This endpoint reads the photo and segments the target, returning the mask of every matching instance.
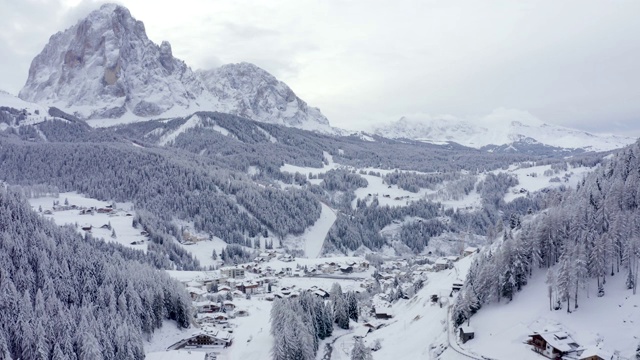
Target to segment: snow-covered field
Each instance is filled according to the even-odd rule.
[[[607,279],[605,296],[597,297],[595,279],[590,283],[589,299],[585,293],[579,295],[579,308],[568,314],[566,308],[550,311],[544,272],[539,271],[520,292],[516,294],[512,302],[487,305],[471,318],[471,324],[475,329],[475,338],[464,346],[475,352],[491,358],[504,359],[541,360],[541,357],[530,350],[529,346],[523,343],[533,331],[556,328],[566,331],[582,347],[591,347],[598,343],[602,349],[611,353],[617,349],[623,357],[633,358],[638,342],[640,318],[640,294],[633,295],[632,291],[625,288],[625,273],[620,273]]]
[[[551,165],[543,165],[545,166],[525,167],[521,167],[511,166],[506,172],[516,176],[519,183],[517,186],[510,188],[505,197],[505,201],[509,202],[519,197],[527,195],[518,191],[522,188],[531,193],[546,188],[554,188],[562,185],[575,188],[578,183],[583,179],[585,175],[594,170],[593,168],[585,167],[569,167],[567,171],[561,171],[556,174],[549,175],[545,175],[545,171],[551,171]],[[561,182],[551,182],[550,179],[558,177]],[[495,172],[503,172],[503,169]]]
[[[20,110],[27,110],[26,118],[20,122],[20,125],[31,125],[43,122],[45,118],[50,117],[48,114],[48,107],[25,101],[4,91],[0,90],[0,106],[4,106]],[[4,130],[9,126],[4,123],[0,123],[0,131]]]
[[[74,192],[60,193],[58,198],[50,197],[32,198],[28,200],[35,211],[42,209],[42,215],[47,218],[51,218],[56,224],[61,225],[69,224],[78,225],[77,229],[82,235],[86,232],[81,228],[90,225],[92,236],[121,244],[125,246],[146,251],[147,247],[146,236],[142,235],[140,229],[137,229],[132,226],[132,219],[135,214],[131,203],[117,203],[113,214],[99,213],[96,212],[92,215],[80,215],[80,210],[75,209],[60,211],[53,211],[53,202],[58,201],[60,205],[64,205],[66,199],[68,200],[69,206],[74,205],[87,208],[103,208],[112,203],[89,198]],[[116,238],[111,238],[112,230],[101,228],[109,223],[114,231],[115,230]],[[142,242],[137,245],[133,245],[132,242]],[[44,213],[48,210],[51,211],[51,215]]]

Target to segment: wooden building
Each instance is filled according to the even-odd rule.
[[[566,333],[562,331],[553,331],[551,332],[535,333],[529,336],[528,344],[532,346],[534,351],[551,359],[562,359],[563,356],[575,353],[579,350],[581,350],[579,345]]]

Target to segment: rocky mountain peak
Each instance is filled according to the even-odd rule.
[[[215,97],[227,105],[226,111],[235,115],[272,123],[304,128],[311,130],[320,130],[324,128],[329,128],[329,122],[321,113],[319,109],[310,107],[291,90],[284,82],[280,81],[268,72],[253,64],[244,62],[235,64],[227,64],[215,69],[197,72],[206,89]],[[246,94],[253,94],[247,98]]]
[[[173,57],[169,43],[158,46],[148,39],[143,23],[133,18],[128,9],[120,5],[105,4],[72,27],[53,36],[40,54],[32,61],[27,82],[19,96],[25,100],[45,103],[74,111],[83,118],[118,118],[129,112],[139,116],[157,116],[175,106],[187,107],[200,91],[200,87],[190,69],[181,61]]]
[[[186,116],[197,111],[216,111],[229,113],[260,121],[327,132],[332,131],[327,120],[317,108],[310,107],[285,84],[263,69],[248,63],[230,64],[212,70],[200,71],[196,74],[182,61],[174,57],[171,45],[167,40],[158,45],[148,39],[143,22],[135,19],[125,7],[114,4],[105,4],[68,29],[53,35],[43,50],[32,61],[27,81],[19,95],[21,99],[57,107],[84,119],[109,119],[124,118],[132,120],[162,117]]]

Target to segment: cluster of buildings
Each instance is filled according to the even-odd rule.
[[[567,332],[560,330],[535,332],[529,336],[528,344],[531,345],[532,350],[541,355],[554,360],[558,359],[573,360],[602,360],[621,359],[621,358],[600,348],[595,347],[585,348],[579,345]]]

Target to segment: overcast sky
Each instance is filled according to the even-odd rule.
[[[225,63],[247,61],[260,66],[288,84],[306,102],[320,108],[334,126],[357,129],[415,114],[443,115],[472,119],[491,113],[496,108],[516,109],[528,112],[545,122],[598,132],[640,135],[640,0],[525,1],[497,0],[393,0],[119,0],[137,19],[144,22],[149,38],[158,43],[167,39],[172,45],[174,56],[184,60],[194,69],[215,67]],[[0,28],[0,88],[15,94],[24,85],[31,60],[44,46],[53,33],[68,28],[102,3],[90,0],[0,0],[1,15]]]

